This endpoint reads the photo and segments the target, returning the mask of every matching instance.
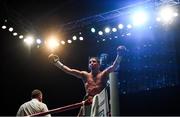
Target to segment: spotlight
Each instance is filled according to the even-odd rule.
[[[15,31],[13,34],[13,36],[17,36],[18,35]]]
[[[48,42],[46,43],[49,50],[54,51],[55,51],[57,48],[58,50],[59,44],[60,46],[59,41],[56,35],[51,35],[47,38],[49,39],[45,42]]]
[[[79,37],[79,40],[82,41],[83,39],[83,37]]]
[[[131,26],[133,25],[129,24],[128,23],[127,28],[131,29],[133,27]]]
[[[99,35],[103,35],[103,32],[101,31],[98,32]]]
[[[117,28],[112,28],[112,32],[117,32]]]
[[[110,32],[110,28],[108,27],[105,28],[105,33],[109,33]]]
[[[4,24],[2,27],[2,29],[6,29],[7,28]]]
[[[34,38],[30,36],[29,36],[25,38],[24,41],[27,45],[32,45],[34,42]]]
[[[118,38],[118,36],[114,36],[114,38]]]
[[[25,36],[21,35],[20,34],[19,39],[23,39],[23,37]]]
[[[36,39],[36,43],[39,44],[43,43],[42,42],[40,39]]]
[[[13,30],[12,26],[11,28],[10,26],[9,31],[12,32]]]
[[[129,36],[132,34],[130,33],[125,34],[128,36]]]
[[[159,14],[161,18],[164,23],[169,23],[173,21],[173,17],[176,17],[178,15],[177,12],[173,12],[175,11],[171,8],[169,7],[165,7],[161,9]]]
[[[137,26],[142,25],[146,23],[148,18],[147,13],[146,13],[143,11],[139,11],[133,14],[135,15],[132,16],[133,20],[133,25]]]
[[[67,43],[70,43],[68,44],[72,43],[72,40],[67,40]]]
[[[72,37],[73,40],[77,40],[77,37],[75,36]]]
[[[61,41],[61,44],[64,45],[65,45],[65,41]]]
[[[91,32],[95,33],[95,28],[91,28]]]
[[[118,27],[119,29],[123,29],[124,25],[123,27],[123,24],[119,24]]]

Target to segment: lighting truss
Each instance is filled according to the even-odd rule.
[[[66,31],[73,31],[74,29],[78,30],[76,29],[82,28],[91,24],[99,23],[103,21],[106,21],[114,19],[125,14],[127,14],[131,11],[128,11],[128,9],[135,8],[139,6],[154,7],[159,7],[163,5],[169,5],[171,6],[178,5],[180,4],[180,0],[144,0],[146,1],[135,3],[137,4],[133,4],[122,7],[118,9],[103,13],[88,17],[83,18],[75,21],[69,22],[60,26],[60,27]]]

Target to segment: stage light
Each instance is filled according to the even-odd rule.
[[[112,32],[117,32],[117,28],[112,28]]]
[[[11,28],[10,26],[9,31],[12,32],[13,30],[12,26]]]
[[[13,34],[13,36],[17,36],[18,35],[15,31]]]
[[[123,27],[123,24],[119,24],[118,27],[119,29],[123,29],[124,25]]]
[[[128,29],[131,29],[132,27],[131,23],[130,25],[129,23],[127,26]]]
[[[91,32],[95,33],[95,28],[91,28]]]
[[[61,44],[64,45],[65,45],[65,41],[61,41]]]
[[[34,42],[34,38],[31,36],[27,36],[24,40],[24,42],[28,45],[32,45]]]
[[[125,34],[128,36],[129,36],[132,34],[130,33]]]
[[[82,35],[80,38],[79,36],[79,40],[82,41],[83,39]]]
[[[36,39],[36,43],[39,44],[43,43],[42,42],[40,39]]]
[[[7,28],[4,24],[2,27],[2,29],[6,29]]]
[[[119,36],[115,36],[113,37],[117,39],[118,37]]]
[[[99,35],[103,35],[103,32],[101,31],[98,32]]]
[[[172,8],[168,7],[165,7],[161,8],[161,9],[159,13],[159,15],[161,19],[164,23],[171,23],[173,20],[174,15],[177,16],[175,15],[179,15],[175,12],[174,11]]]
[[[19,39],[23,39],[23,37],[25,36],[21,35],[20,34]]]
[[[104,31],[106,32],[104,33],[109,33],[110,32],[110,28],[108,27],[106,27]]]
[[[56,38],[50,37],[52,38],[48,39],[47,43],[47,47],[51,50],[53,50],[57,48],[58,48],[59,44],[58,40]]]
[[[106,39],[102,39],[103,42],[107,40]]]
[[[68,44],[72,43],[72,40],[67,40],[67,43],[70,43]]]
[[[75,35],[71,38],[74,40],[77,40],[77,37]]]
[[[133,21],[133,25],[135,26],[139,26],[145,24],[147,22],[148,18],[148,16],[146,12],[144,11],[139,11],[135,13],[134,13],[132,17]]]

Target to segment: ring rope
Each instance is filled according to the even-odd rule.
[[[93,103],[91,101],[87,100],[86,100],[78,103],[73,104],[58,108],[49,110],[50,111],[45,112],[41,112],[30,115],[29,117],[39,116],[43,116],[49,114],[57,113],[62,112],[69,110],[75,109],[80,107],[84,105],[87,105],[85,106],[90,105]]]

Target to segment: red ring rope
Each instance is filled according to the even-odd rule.
[[[80,107],[84,105],[89,105],[93,103],[92,102],[88,100],[85,100],[85,102],[83,105],[83,102],[81,102],[73,104],[58,108],[49,110],[50,111],[44,112],[36,113],[29,116],[29,117],[38,116],[43,116],[48,114],[57,113],[69,110],[75,109]]]

